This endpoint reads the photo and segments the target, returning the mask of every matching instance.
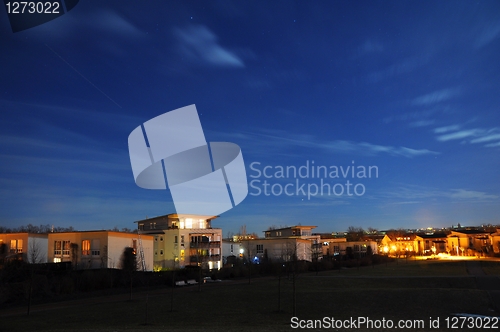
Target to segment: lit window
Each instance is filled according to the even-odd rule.
[[[185,221],[185,225],[186,229],[191,229],[192,227],[192,219],[190,218],[186,218]]]
[[[55,263],[60,263],[61,262],[61,258],[59,257],[55,257],[53,261]]]
[[[87,256],[90,255],[90,240],[83,240],[82,243],[82,254],[83,256]]]
[[[23,240],[21,239],[15,240],[15,239],[10,241],[10,252],[13,253],[22,253],[23,251]]]

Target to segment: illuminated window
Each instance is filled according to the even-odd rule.
[[[82,255],[85,256],[89,256],[90,254],[90,240],[83,240],[82,243]]]
[[[185,228],[185,224],[184,221],[180,221],[180,229],[184,229]]]
[[[181,259],[184,260],[185,254],[185,250],[181,250],[180,253]]]
[[[59,257],[55,257],[53,260],[54,263],[60,263],[61,262],[61,258]]]
[[[22,253],[23,251],[23,242],[22,238],[17,240],[14,239],[10,241],[10,252],[13,253]]]
[[[185,221],[185,228],[187,229],[191,229],[192,227],[192,219],[190,218],[186,218]]]

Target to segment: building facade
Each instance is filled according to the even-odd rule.
[[[138,234],[109,231],[78,231],[72,232],[48,233],[48,262],[71,262],[74,267],[78,269],[113,268],[120,268],[120,264],[125,248],[130,247],[134,249],[137,257],[139,269],[141,269],[142,265],[140,253],[140,242],[142,243],[142,250],[144,254],[144,264],[147,271],[153,270],[153,236],[147,235],[141,235],[140,241]]]
[[[182,268],[188,266],[201,266],[211,269],[220,269],[222,266],[222,229],[218,228],[212,228],[211,223],[215,216],[186,215],[170,214],[166,215],[137,221],[139,232],[142,234],[147,234],[154,237],[154,268],[157,270],[168,268]]]
[[[18,259],[30,263],[46,263],[48,255],[47,254],[48,238],[47,234],[23,233],[2,233],[0,236],[0,254],[4,260]]]

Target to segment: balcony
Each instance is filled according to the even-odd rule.
[[[217,248],[221,248],[221,242],[219,241],[212,241],[208,242],[189,242],[190,248],[197,249],[197,248],[202,249]]]
[[[190,262],[191,263],[198,263],[210,261],[220,261],[221,259],[221,255],[217,254],[215,255],[205,256],[201,256],[193,255],[189,256]]]

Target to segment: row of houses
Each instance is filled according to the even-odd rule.
[[[120,268],[120,263],[125,248],[129,247],[138,252],[140,241],[142,246],[143,255],[145,270],[153,270],[153,236],[143,235],[139,238],[138,234],[101,230],[99,231],[82,231],[50,233],[46,234],[24,233],[6,233],[0,234],[0,256],[5,260],[15,260],[19,259],[31,263],[53,263],[70,262],[76,269],[95,268]]]
[[[299,225],[264,231],[264,239],[251,236],[235,237],[231,239],[222,239],[222,229],[212,227],[212,221],[218,216],[183,215],[170,214],[136,221],[138,233],[131,233],[108,231],[79,231],[42,234],[24,233],[8,233],[0,234],[0,258],[20,258],[30,263],[55,262],[70,262],[76,268],[120,268],[120,263],[125,247],[134,248],[141,265],[147,271],[195,266],[201,266],[211,269],[218,269],[233,259],[242,258],[249,259],[256,263],[264,259],[283,261],[297,260],[314,261],[329,256],[344,256],[361,257],[365,255],[378,253],[392,255],[413,254],[418,255],[446,253],[454,255],[470,255],[500,253],[500,229],[495,234],[476,229],[456,229],[449,232],[423,233],[404,233],[372,234],[363,236],[357,241],[349,241],[344,237],[340,237],[330,234],[318,234],[312,233],[316,226]]]
[[[380,240],[379,245],[379,249],[385,253],[395,255],[410,253],[417,255],[436,254],[444,253],[459,256],[485,255],[500,254],[500,228],[493,232],[488,232],[481,229],[469,228],[465,229],[456,229],[449,231],[415,234],[417,233],[403,233],[385,234]]]

